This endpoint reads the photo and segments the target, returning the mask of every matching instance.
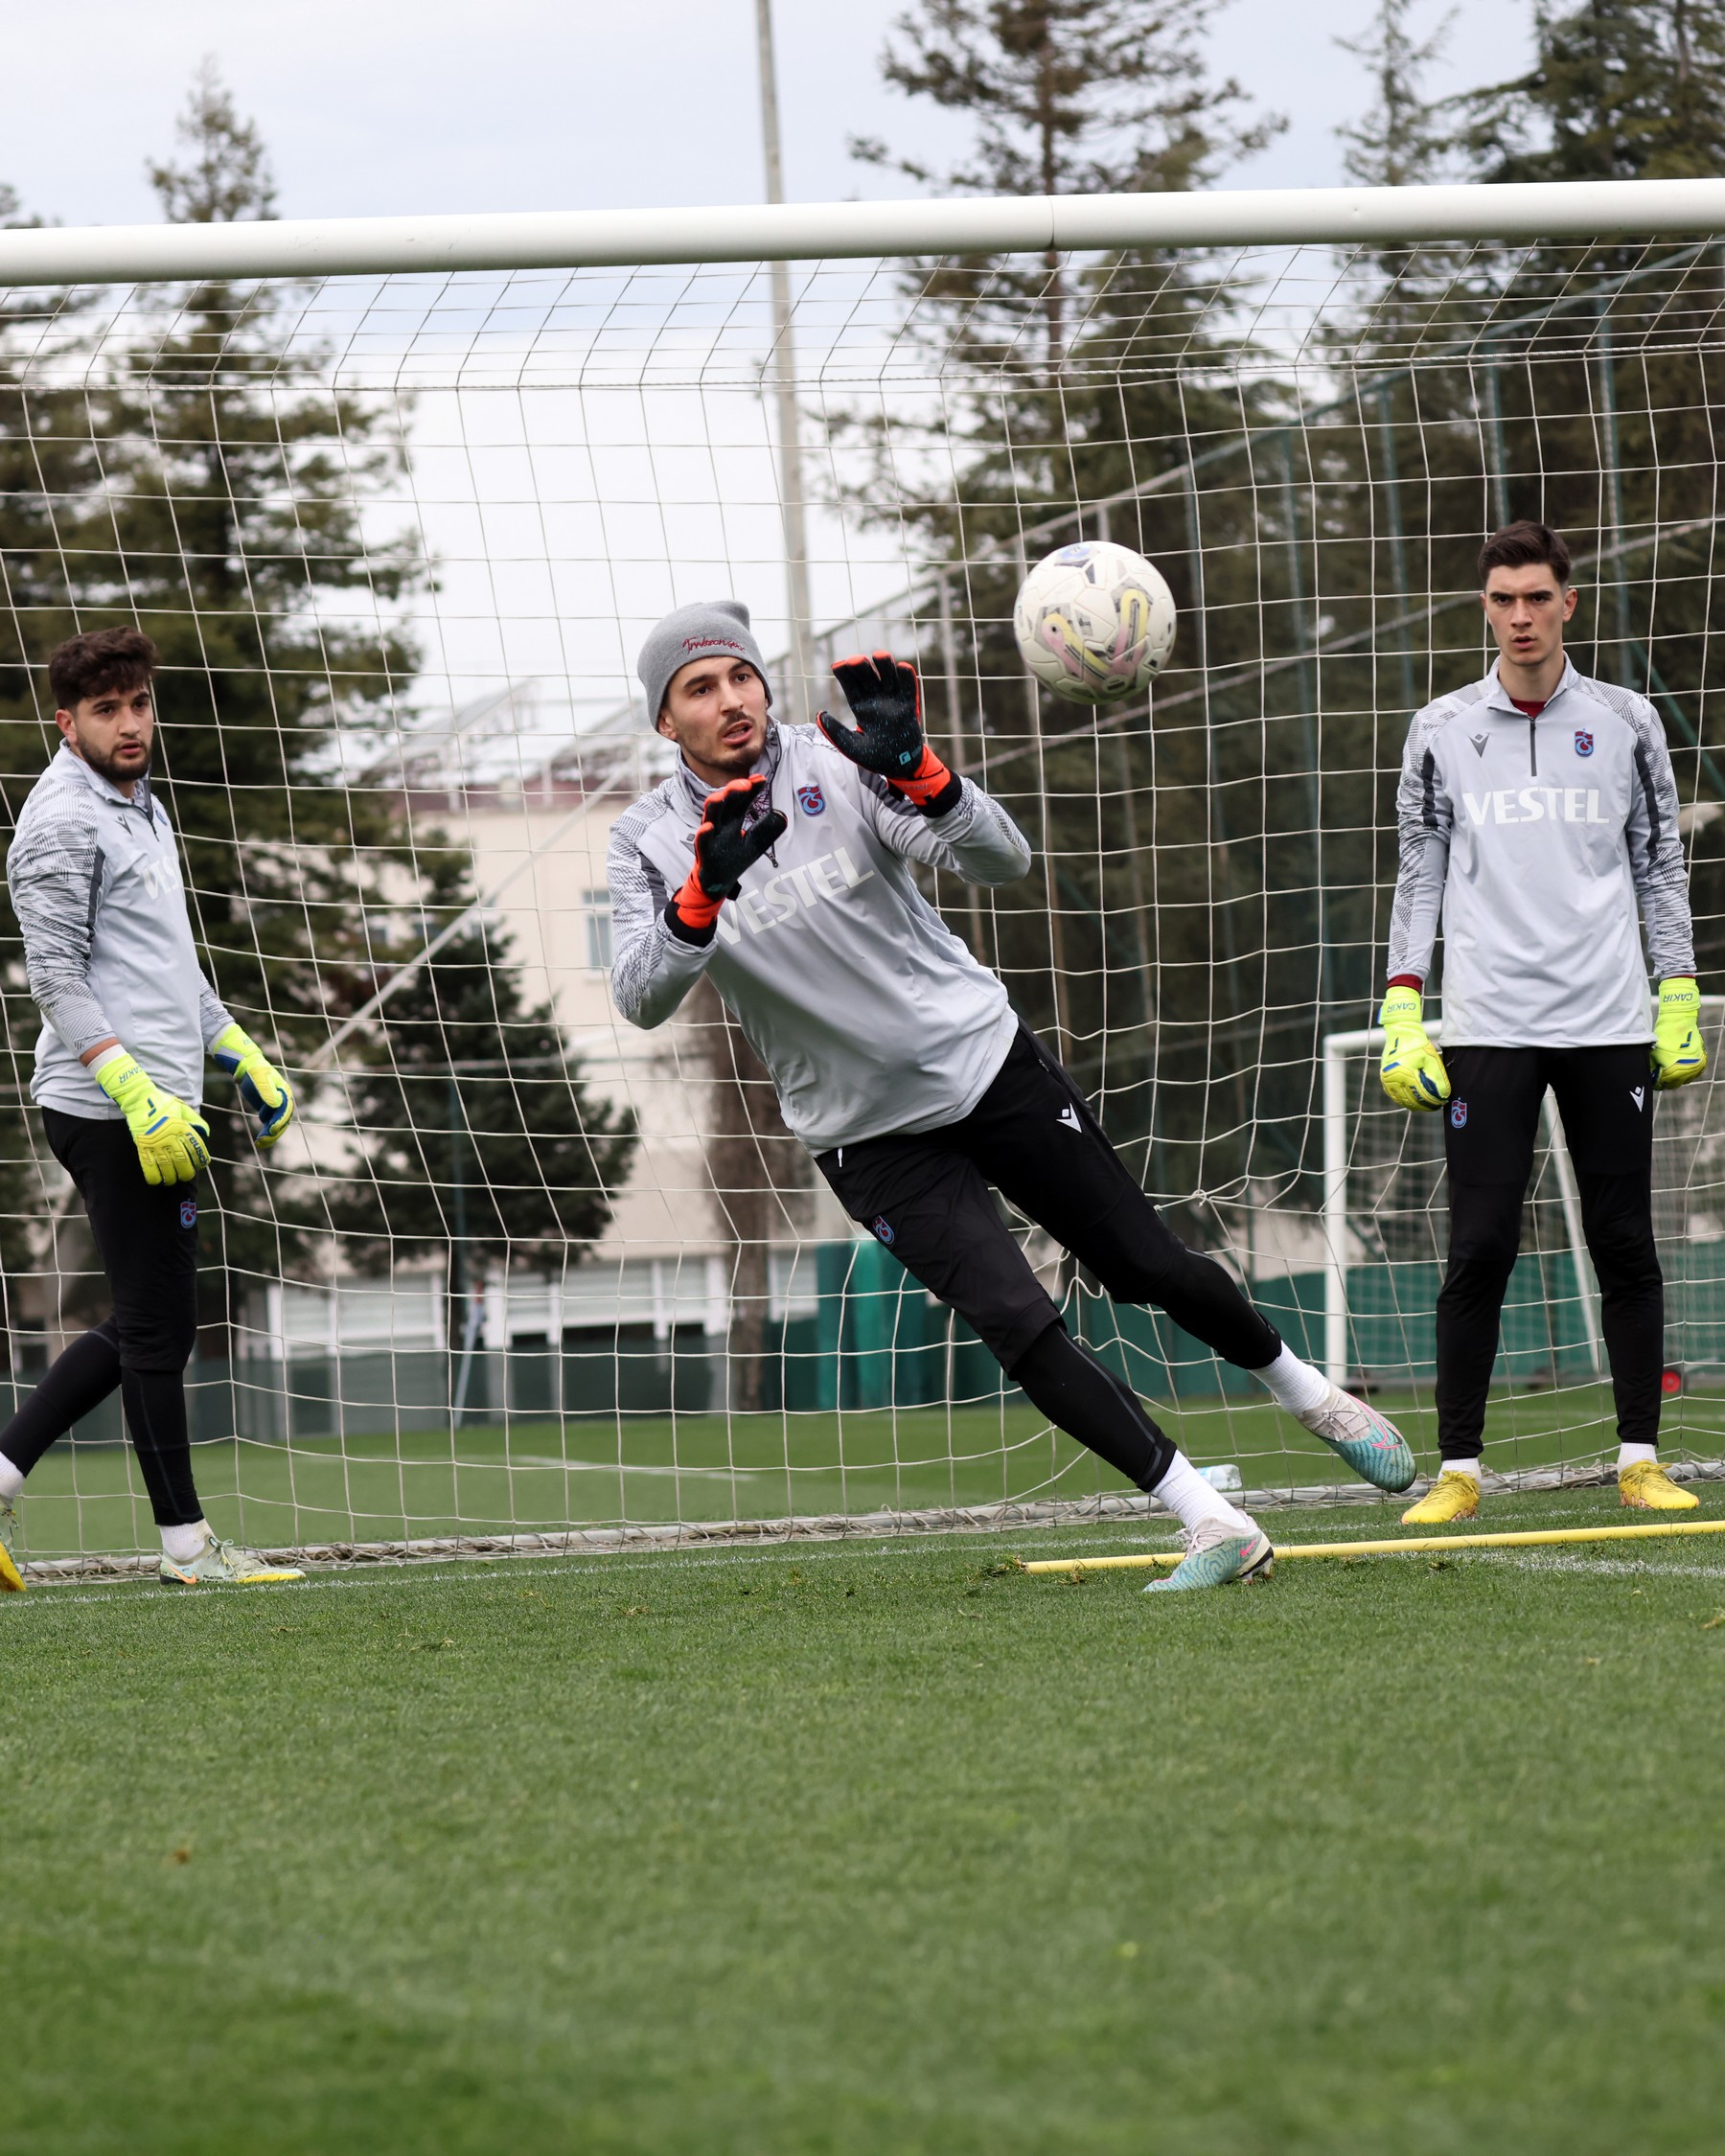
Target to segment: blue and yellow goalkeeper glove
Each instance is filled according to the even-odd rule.
[[[243,1107],[257,1118],[256,1143],[262,1150],[274,1146],[294,1117],[294,1097],[290,1086],[242,1029],[234,1023],[218,1036],[210,1049],[219,1066],[234,1078]]]
[[[1675,977],[1661,982],[1651,1063],[1658,1089],[1669,1089],[1689,1083],[1704,1073],[1708,1062],[1699,1028],[1699,991],[1694,978]]]
[[[209,1162],[208,1125],[189,1105],[155,1085],[128,1053],[116,1048],[91,1068],[91,1075],[124,1113],[139,1155],[145,1180],[151,1186],[192,1181]]]
[[[1391,988],[1383,1002],[1380,1019],[1386,1037],[1379,1076],[1385,1092],[1394,1104],[1413,1111],[1435,1111],[1449,1099],[1451,1089],[1441,1055],[1429,1037],[1423,1024],[1421,994],[1406,985]]]

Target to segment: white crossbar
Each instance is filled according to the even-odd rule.
[[[0,287],[234,278],[434,273],[480,270],[1162,247],[1408,243],[1433,240],[1533,241],[1614,234],[1661,235],[1725,232],[1725,178],[1359,189],[1224,190],[1204,193],[1002,197],[154,225],[0,231]]]

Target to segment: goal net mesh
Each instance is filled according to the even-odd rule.
[[[794,264],[782,335],[768,264],[12,292],[0,299],[0,722],[12,816],[57,744],[43,662],[72,631],[137,620],[161,647],[159,785],[182,838],[195,928],[220,994],[300,1089],[297,1128],[263,1158],[212,1073],[216,1164],[201,1192],[200,1347],[190,1373],[197,1475],[218,1526],[268,1548],[647,1531],[1088,1500],[1119,1486],[1019,1397],[968,1332],[848,1227],[776,1118],[765,1075],[710,995],[653,1036],[621,1025],[609,1001],[605,844],[615,815],[667,768],[631,672],[643,632],[671,605],[721,595],[750,604],[788,721],[830,700],[833,657],[886,645],[919,660],[941,751],[1008,806],[1036,849],[1029,877],[994,893],[930,877],[929,895],[1076,1074],[1128,1161],[1185,1238],[1224,1256],[1298,1349],[1326,1354],[1323,1044],[1371,1022],[1394,862],[1393,785],[1410,711],[1485,667],[1473,562],[1485,529],[1536,515],[1567,532],[1577,556],[1576,663],[1652,697],[1671,741],[1707,980],[1720,941],[1725,778],[1713,747],[1722,253],[1715,241]],[[1347,1357],[1431,1456],[1431,1308],[1445,1239],[1435,1132],[1390,1113],[1358,1053],[1348,1063]],[[1181,631],[1152,701],[1097,712],[1038,700],[1012,649],[1010,601],[1027,561],[1100,535],[1143,550],[1174,587]],[[9,1399],[106,1306],[88,1230],[28,1098],[36,1022],[9,913],[0,1183]],[[1576,1468],[1609,1448],[1612,1419],[1554,1168],[1542,1160],[1488,1423],[1488,1465]],[[1246,1488],[1333,1482],[1334,1461],[1231,1370],[1152,1311],[1117,1308],[1024,1222],[1025,1252],[1070,1314],[1200,1461],[1236,1464]],[[1711,1081],[1660,1107],[1675,1454],[1716,1455],[1717,1118]],[[153,1540],[115,1399],[36,1470],[24,1518],[33,1558],[126,1552]]]

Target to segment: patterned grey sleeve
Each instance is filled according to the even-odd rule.
[[[1436,740],[1450,714],[1446,705],[1423,709],[1412,722],[1406,742],[1397,796],[1399,861],[1390,931],[1386,978],[1411,974],[1427,982],[1439,921],[1449,856],[1453,810],[1438,766]]]
[[[969,778],[963,779],[960,801],[939,818],[928,817],[878,775],[862,773],[863,799],[872,806],[875,828],[883,842],[902,857],[926,863],[978,886],[996,887],[1017,882],[1028,872],[1032,859],[1031,847],[1007,813]]]
[[[24,944],[29,991],[49,1025],[71,1052],[79,1056],[116,1032],[90,990],[89,975],[96,910],[105,868],[98,838],[94,800],[69,789],[55,789],[28,802],[7,859],[7,882]]]
[[[657,794],[650,794],[628,810],[613,828],[608,850],[608,876],[612,910],[612,998],[620,1013],[631,1023],[647,1030],[660,1025],[674,1014],[706,969],[716,939],[693,946],[671,934],[663,915],[670,895],[656,867],[643,855],[636,840],[641,831],[665,810]]]
[[[237,1022],[219,998],[207,977],[203,975],[200,979],[200,1017],[201,1036],[205,1048],[209,1049],[222,1033]]]
[[[1678,830],[1678,794],[1668,748],[1662,723],[1652,706],[1640,697],[1624,700],[1623,714],[1637,733],[1634,754],[1636,783],[1627,831],[1631,870],[1640,904],[1649,963],[1656,979],[1695,975],[1692,928],[1686,866]]]

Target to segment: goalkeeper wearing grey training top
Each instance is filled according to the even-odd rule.
[[[137,629],[118,628],[78,635],[53,653],[48,671],[62,745],[23,806],[7,860],[8,885],[22,932],[30,991],[44,1017],[32,1084],[49,1146],[80,1195],[112,1296],[112,1315],[70,1343],[0,1434],[0,1585],[18,1589],[15,1503],[29,1473],[49,1447],[118,1388],[162,1542],[161,1577],[179,1584],[242,1584],[300,1577],[215,1537],[204,1521],[192,1474],[183,1373],[196,1338],[197,1176],[208,1163],[208,1128],[199,1112],[206,1051],[234,1077],[262,1146],[273,1145],[292,1116],[292,1091],[221,1003],[197,965],[173,831],[149,782],[154,737],[154,647]]]
[[[1155,1304],[1226,1361],[1254,1371],[1277,1401],[1378,1488],[1401,1490],[1414,1479],[1414,1458],[1394,1427],[1295,1356],[1221,1267],[1178,1242],[1117,1157],[1072,1079],[1013,1012],[1000,980],[975,958],[917,890],[909,866],[918,860],[979,885],[1004,885],[1027,872],[1031,851],[1008,815],[970,780],[948,771],[925,738],[916,671],[882,652],[833,668],[855,722],[778,725],[747,608],[724,600],[683,608],[652,631],[637,665],[656,729],[682,751],[677,770],[617,821],[608,860],[614,921],[613,997],[626,1019],[645,1028],[664,1023],[706,973],[772,1075],[784,1116],[851,1216],[974,1328],[1040,1411],[1176,1513],[1186,1531],[1186,1557],[1157,1592],[1265,1575],[1273,1554],[1266,1537],[1196,1473],[1123,1383],[1074,1340],[996,1208],[991,1184],[1092,1271],[1117,1301]]]
[[[1579,675],[1565,655],[1563,630],[1577,605],[1566,543],[1545,525],[1519,521],[1493,534],[1479,558],[1483,606],[1500,654],[1488,676],[1422,708],[1409,726],[1399,793],[1400,861],[1389,952],[1382,1084],[1398,1106],[1442,1113],[1452,1231],[1435,1328],[1440,1479],[1403,1517],[1416,1525],[1468,1519],[1478,1511],[1487,1397],[1544,1097],[1554,1094],[1578,1187],[1583,1232],[1600,1287],[1601,1325],[1615,1388],[1622,1502],[1637,1508],[1690,1509],[1697,1501],[1671,1479],[1656,1458],[1664,1362],[1663,1282],[1651,1218],[1655,1091],[1690,1082],[1706,1068],[1675,781],[1660,719],[1644,697]],[[1424,1028],[1422,1000],[1440,923],[1444,941],[1441,1054]],[[1660,983],[1656,1018],[1650,1009],[1649,971]]]

